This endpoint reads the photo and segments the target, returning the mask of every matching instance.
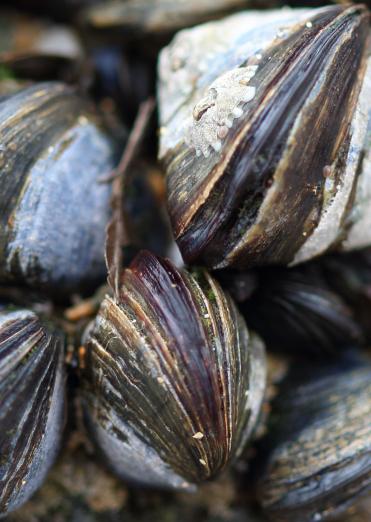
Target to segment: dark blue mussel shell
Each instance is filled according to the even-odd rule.
[[[51,326],[45,326],[34,312],[22,309],[0,311],[0,518],[23,504],[35,491],[43,481],[58,452],[64,424],[65,377],[64,372],[64,336]]]
[[[114,168],[115,148],[110,136],[100,128],[85,101],[72,88],[60,83],[52,82],[37,84],[6,97],[0,99],[0,281],[48,288],[55,292],[77,291],[89,287],[105,277],[104,251],[105,230],[110,214],[110,184],[99,182],[99,177],[106,175]]]
[[[276,522],[313,522],[331,519],[354,503],[359,496],[370,491],[371,483],[371,361],[353,351],[339,356],[338,361],[328,365],[308,364],[300,369],[295,364],[283,384],[273,406],[270,428],[266,437],[264,448],[259,454],[265,461],[260,472],[259,488],[261,504],[270,518]]]

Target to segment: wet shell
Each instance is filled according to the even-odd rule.
[[[371,248],[347,253],[323,256],[311,262],[293,268],[275,267],[268,267],[242,272],[223,272],[218,275],[223,287],[228,290],[236,301],[248,325],[261,335],[268,348],[277,348],[281,351],[289,351],[295,354],[304,356],[314,352],[319,355],[338,355],[340,349],[347,348],[355,343],[369,345],[371,338],[370,314],[371,310]]]
[[[259,413],[265,387],[265,358],[263,345],[257,337],[249,333],[231,298],[222,292],[218,284],[203,270],[192,273],[177,270],[170,262],[144,252],[137,256],[129,268],[123,272],[121,290],[115,301],[107,296],[88,336],[84,375],[85,383],[84,395],[89,428],[108,464],[123,478],[134,483],[157,488],[190,489],[196,484],[212,477],[241,452],[255,425]]]
[[[31,496],[43,481],[58,452],[64,421],[64,343],[63,336],[52,328],[45,326],[33,312],[26,310],[4,311],[0,311],[0,495],[0,517],[17,508]]]
[[[323,278],[331,289],[339,295],[352,311],[355,319],[361,325],[365,339],[368,345],[371,341],[371,324],[370,320],[371,308],[371,248],[356,251],[341,255],[336,255],[326,256],[319,261],[319,269]]]
[[[255,292],[240,304],[240,310],[245,318],[248,325],[260,334],[266,343],[268,348],[272,348],[302,356],[306,356],[310,353],[320,355],[338,355],[340,349],[347,348],[355,343],[363,342],[363,329],[352,306],[347,304],[338,292],[327,283],[321,265],[314,263],[295,268],[266,268],[259,271]]]
[[[266,466],[259,485],[261,504],[273,522],[313,522],[330,519],[353,503],[359,495],[367,493],[371,487],[371,365],[368,360],[357,358],[354,353],[342,357],[335,365],[318,367],[307,365],[305,371],[296,367],[283,385],[273,408],[273,424],[268,433],[266,444],[260,456],[264,458],[268,451]]]
[[[333,248],[353,249],[370,243],[370,118],[371,60],[367,61],[369,14],[363,6],[330,6],[319,9],[284,10],[263,12],[245,12],[178,33],[169,47],[162,52],[159,65],[159,95],[161,132],[160,155],[168,172],[168,205],[175,236],[184,258],[189,262],[201,262],[212,268],[231,267],[244,268],[252,265],[300,263]]]
[[[105,276],[104,253],[105,230],[109,217],[110,185],[98,183],[98,177],[110,173],[114,165],[114,149],[112,141],[97,125],[84,100],[69,87],[60,83],[40,83],[0,100],[0,280],[46,287],[63,292],[88,287]]]

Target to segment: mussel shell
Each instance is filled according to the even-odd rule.
[[[241,452],[255,425],[264,394],[266,365],[263,345],[259,339],[249,332],[231,299],[204,270],[191,273],[177,270],[170,262],[144,252],[138,255],[129,268],[123,272],[121,294],[114,299],[107,297],[88,336],[84,376],[84,398],[89,429],[109,465],[122,477],[131,482],[156,488],[191,489],[198,483],[212,477]]]
[[[323,278],[332,291],[337,293],[352,311],[355,319],[361,325],[365,339],[368,344],[371,340],[371,325],[370,321],[371,307],[371,248],[350,252],[346,254],[326,256],[320,259],[318,264]]]
[[[0,517],[17,508],[31,496],[43,481],[58,452],[63,428],[64,414],[65,377],[64,372],[64,336],[53,327],[44,325],[34,312],[20,309],[18,310],[1,310],[0,315],[0,492]]]
[[[260,456],[266,462],[259,481],[260,500],[265,511],[274,522],[312,522],[330,519],[353,503],[359,495],[367,493],[371,486],[371,363],[352,352],[339,358],[336,364],[325,366],[306,365],[306,369],[294,367],[282,387],[273,407],[272,416],[273,420]]]
[[[222,273],[218,276],[222,283],[223,288],[227,289],[237,301],[248,325],[261,335],[268,348],[274,348],[301,356],[310,354],[337,356],[339,351],[356,343],[368,346],[371,339],[370,315],[371,311],[371,249],[366,249],[347,253],[327,255],[308,263],[293,268],[269,267],[234,273]]]
[[[122,41],[139,38],[145,36],[152,36],[152,45],[156,42],[155,37],[162,36],[170,36],[180,29],[224,16],[237,10],[248,7],[249,0],[134,0],[123,2],[111,1],[102,2],[86,10],[82,17],[83,21],[90,28],[105,34],[107,40],[115,36]]]
[[[99,177],[111,172],[114,166],[116,153],[113,141],[98,125],[84,100],[71,88],[63,84],[50,82],[38,84],[0,100],[0,274],[0,281],[22,283],[50,289],[55,293],[80,290],[91,286],[105,277],[104,251],[105,230],[110,214],[110,184],[99,182]]]
[[[314,263],[295,268],[266,268],[258,271],[256,287],[253,293],[240,303],[240,310],[244,316],[248,325],[261,335],[268,348],[275,349],[304,357],[310,354],[320,356],[337,356],[340,349],[347,348],[351,345],[364,341],[364,334],[362,325],[358,323],[356,313],[327,282],[320,265]]]
[[[212,268],[232,267],[241,268],[262,264],[302,262],[338,245],[344,240],[350,249],[359,244],[359,232],[355,238],[353,226],[362,227],[364,241],[371,241],[365,225],[367,205],[357,211],[365,215],[361,225],[356,224],[359,218],[354,212],[365,193],[369,176],[368,162],[364,163],[370,103],[367,78],[371,76],[371,64],[367,67],[369,16],[364,6],[334,6],[314,10],[288,10],[244,13],[178,33],[171,45],[162,52],[159,65],[159,93],[161,132],[160,155],[168,171],[168,202],[174,233],[186,262],[201,262]],[[355,196],[357,175],[363,170],[362,194]]]

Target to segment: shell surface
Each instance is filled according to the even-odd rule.
[[[259,339],[249,332],[230,297],[222,292],[218,284],[204,270],[193,274],[177,270],[170,262],[144,252],[137,256],[129,268],[123,272],[120,295],[114,299],[107,297],[103,302],[97,318],[88,336],[85,376],[85,400],[89,428],[109,464],[121,477],[132,482],[157,488],[192,489],[194,485],[213,476],[241,452],[255,425],[264,394],[266,365],[263,345]]]
[[[45,326],[33,312],[26,310],[3,311],[0,314],[0,500],[0,517],[17,508],[27,500],[41,484],[54,460],[58,451],[64,423],[64,386],[65,382],[64,369],[64,340],[62,335],[55,330]]]
[[[87,24],[96,29],[112,31],[119,30],[121,38],[137,38],[142,35],[148,34],[152,35],[172,33],[179,29],[223,16],[229,13],[246,7],[247,0],[132,0],[128,2],[118,2],[110,0],[87,9],[84,17]]]
[[[160,154],[168,173],[168,205],[176,240],[186,261],[203,263],[212,268],[232,267],[243,268],[253,265],[300,263],[333,248],[354,248],[370,242],[368,192],[370,165],[368,148],[370,137],[370,92],[371,62],[368,58],[369,20],[367,10],[361,6],[329,6],[324,8],[242,13],[178,33],[170,46],[163,50],[159,61]]]
[[[105,228],[109,218],[110,185],[97,183],[99,176],[106,175],[114,167],[114,150],[112,141],[97,125],[84,100],[69,87],[59,83],[41,83],[0,100],[0,280],[49,287],[63,291],[83,288],[105,277],[104,255]]]
[[[320,355],[338,355],[340,349],[347,348],[355,343],[363,341],[363,329],[352,306],[346,302],[338,292],[327,283],[322,267],[319,262],[314,262],[293,268],[273,267],[262,269],[258,272],[258,280],[255,290],[252,295],[242,301],[240,305],[240,310],[246,319],[248,326],[252,328],[259,333],[269,348],[292,353],[303,356],[309,353]]]
[[[359,495],[367,493],[371,486],[371,365],[369,361],[353,354],[340,357],[335,365],[318,367],[307,365],[306,369],[293,368],[292,374],[282,386],[272,410],[274,422],[268,433],[264,454],[268,453],[265,470],[259,483],[260,499],[264,509],[274,522],[312,522],[330,519],[353,503]]]

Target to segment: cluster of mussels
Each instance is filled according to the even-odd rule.
[[[367,349],[371,340],[371,50],[370,14],[366,5],[333,3],[326,7],[249,10],[249,2],[239,0],[156,1],[134,0],[87,6],[98,2],[81,1],[80,21],[87,55],[62,56],[43,50],[7,50],[0,57],[0,519],[23,505],[40,486],[59,452],[66,422],[69,373],[78,377],[74,392],[80,401],[85,428],[105,464],[127,483],[153,488],[190,491],[247,455],[246,448],[255,444],[254,460],[249,467],[251,486],[259,515],[272,521],[311,522],[332,519],[371,490],[371,359]],[[141,129],[140,116],[129,136],[125,127],[157,81],[159,129],[148,119]],[[269,394],[268,364],[273,352],[286,360],[287,371]],[[60,5],[31,2],[42,13],[69,12],[78,5],[66,0]],[[125,63],[116,48],[122,39],[130,57]],[[186,267],[167,235],[170,228]],[[258,8],[280,2],[250,2]],[[159,162],[152,158],[158,137]]]

